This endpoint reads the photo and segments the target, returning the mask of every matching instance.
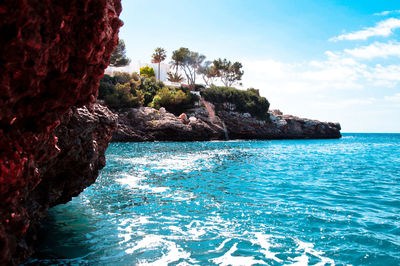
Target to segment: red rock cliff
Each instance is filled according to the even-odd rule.
[[[31,226],[30,213],[26,208],[31,192],[42,180],[37,166],[56,157],[59,151],[54,131],[59,124],[63,114],[69,111],[72,106],[79,106],[93,101],[97,95],[98,82],[109,62],[110,54],[117,43],[118,28],[123,24],[118,17],[121,11],[120,0],[15,0],[0,2],[0,179],[0,264],[10,263],[17,264],[31,253],[31,248],[26,244],[25,235]]]

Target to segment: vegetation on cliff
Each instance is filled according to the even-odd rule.
[[[190,91],[201,91],[202,95],[206,101],[212,102],[219,110],[225,109],[226,110],[247,113],[262,120],[266,120],[268,116],[269,103],[266,98],[260,96],[259,91],[254,89],[241,90],[231,87],[235,84],[239,84],[244,73],[240,62],[232,62],[226,59],[220,59],[212,61],[205,61],[205,56],[197,52],[192,51],[184,47],[182,47],[172,52],[171,71],[167,73],[169,82],[180,83],[186,81],[186,84],[179,87],[167,87],[164,83],[160,81],[160,63],[166,59],[166,51],[162,48],[156,48],[152,56],[152,62],[158,64],[158,79],[155,78],[155,72],[153,68],[146,66],[140,68],[140,74],[132,73],[114,72],[113,76],[107,75],[101,80],[99,90],[99,99],[104,100],[107,105],[112,108],[121,108],[147,106],[157,108],[164,107],[169,111],[173,113],[178,114],[194,107],[196,102],[200,100],[197,93]],[[203,78],[205,86],[196,83],[197,78],[200,74]],[[226,86],[223,87],[215,86],[216,81]],[[121,47],[117,47],[117,52],[121,57]]]
[[[194,107],[194,103],[199,100],[198,96],[191,94],[189,89],[184,87],[176,88],[170,88],[165,86],[163,82],[156,81],[155,77],[149,77],[146,75],[139,75],[136,73],[114,72],[114,76],[104,75],[103,79],[100,81],[99,92],[99,99],[104,100],[107,105],[112,108],[133,108],[143,106],[148,106],[156,108],[164,107],[171,112],[178,114],[186,111],[186,110]]]
[[[217,109],[227,109],[244,113],[249,113],[253,116],[259,119],[264,120],[268,119],[268,110],[270,105],[268,101],[265,97],[261,97],[258,90],[252,88],[245,90],[239,90],[232,87],[221,87],[213,86],[206,89],[201,93],[205,100],[210,102],[214,104]]]

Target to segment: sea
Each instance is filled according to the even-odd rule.
[[[344,134],[342,139],[322,140],[222,141],[194,142],[112,143],[106,152],[107,164],[94,184],[67,204],[53,207],[41,227],[41,238],[36,255],[28,261],[26,265],[281,265],[400,265],[400,134]]]

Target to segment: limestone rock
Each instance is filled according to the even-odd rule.
[[[62,116],[73,106],[87,104],[96,98],[99,81],[109,62],[110,55],[118,41],[118,31],[122,23],[118,17],[121,10],[120,0],[61,0],[53,1],[31,0],[0,1],[0,4],[0,121],[0,264],[18,264],[32,253],[32,247],[26,240],[26,234],[34,223],[27,207],[31,201],[31,192],[42,182],[38,166],[55,158],[60,151],[54,131],[59,124]]]

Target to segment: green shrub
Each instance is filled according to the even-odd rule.
[[[142,91],[144,95],[144,105],[147,106],[152,102],[154,97],[157,93],[160,90],[164,87],[165,87],[164,83],[160,81],[156,81],[155,77],[149,78],[142,77],[140,80],[140,84],[137,88]]]
[[[110,107],[115,108],[133,108],[138,107],[143,105],[144,97],[143,98],[143,93],[139,90],[132,88],[132,84],[130,83],[120,84],[118,83],[114,88],[114,89],[113,93],[106,96],[105,99],[106,104]]]
[[[154,77],[155,77],[155,72],[153,68],[146,66],[141,68],[140,69],[140,74],[141,76],[145,76],[149,78]]]
[[[236,107],[236,111],[244,113],[247,112],[253,116],[259,119],[263,120],[267,120],[269,116],[268,113],[269,105],[270,105],[268,101],[265,97],[261,97],[258,90],[252,88],[245,90],[240,90],[230,87],[218,87],[214,86],[206,89],[201,93],[205,100],[213,103],[218,109],[222,109],[224,103],[233,103]]]
[[[189,90],[182,88],[169,88],[165,87],[160,90],[157,93],[154,97],[153,100],[149,106],[158,109],[163,106],[167,110],[177,115],[184,112],[188,109],[193,108],[195,101],[199,99],[196,95],[192,95]]]

